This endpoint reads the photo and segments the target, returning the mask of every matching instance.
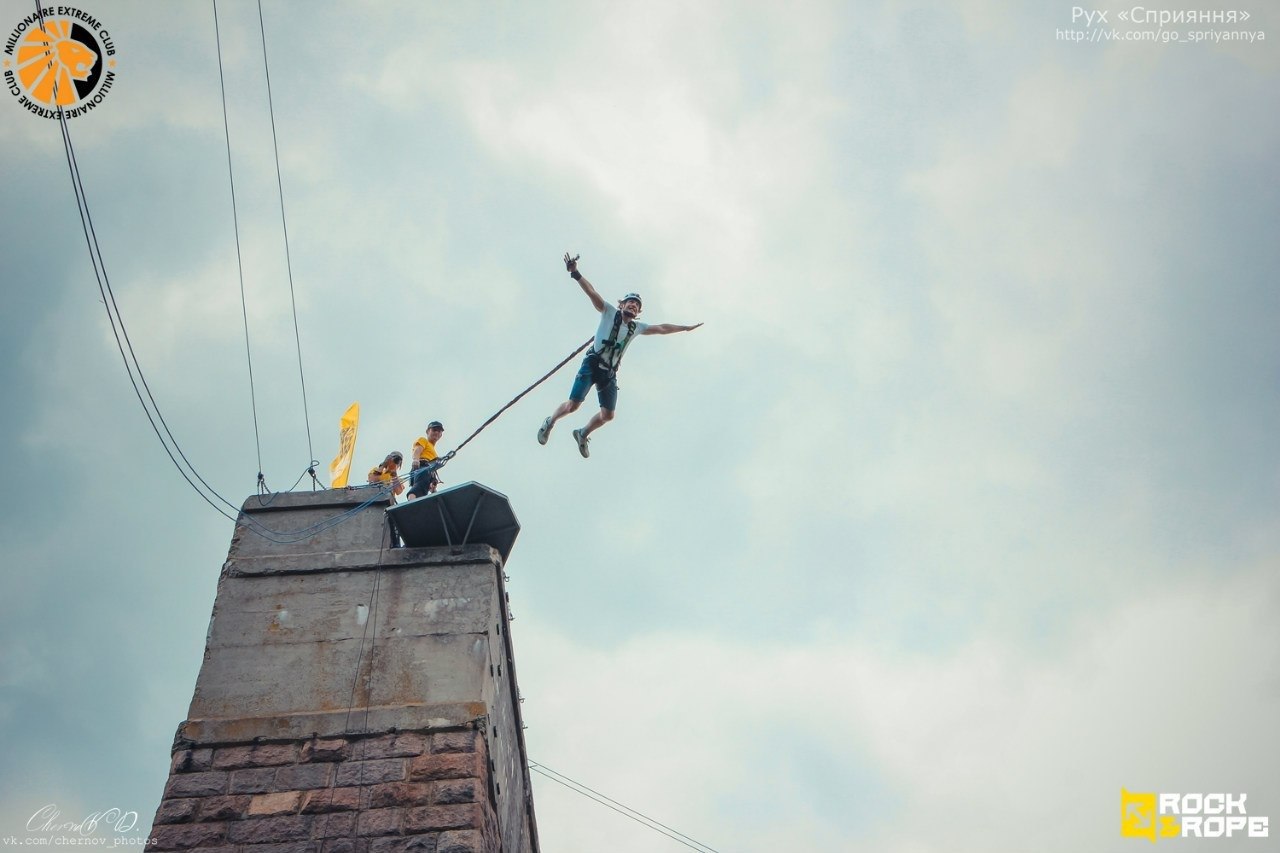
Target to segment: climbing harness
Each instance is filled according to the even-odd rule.
[[[616,310],[610,334],[602,344],[601,350],[591,353],[594,357],[593,370],[597,364],[600,371],[606,372],[603,381],[608,381],[619,369],[624,351],[634,337],[637,324],[633,319],[627,322],[628,335],[620,345],[618,339],[623,320],[622,310]],[[598,382],[600,375],[598,371],[595,375]]]

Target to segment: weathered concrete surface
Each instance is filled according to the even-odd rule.
[[[179,728],[175,749],[190,755],[239,744],[295,741],[300,754],[309,754],[318,738],[340,739],[381,733],[473,730],[484,740],[487,759],[482,777],[503,852],[538,850],[508,625],[501,556],[490,546],[390,549],[384,501],[369,503],[370,490],[355,489],[281,495],[267,503],[251,496],[245,503],[218,586],[205,655],[187,720]],[[265,787],[265,770],[236,770],[240,793],[271,793],[275,799],[261,801],[244,815],[271,820],[297,805],[279,773],[274,788]],[[316,535],[289,542],[273,541],[252,532],[257,524],[277,533],[310,530]],[[433,817],[418,815],[401,826],[430,824]],[[485,821],[468,825],[484,835]],[[230,824],[227,838],[241,830]]]
[[[358,550],[378,550],[390,544],[385,521],[385,511],[390,503],[376,489],[352,488],[316,492],[284,493],[269,498],[249,497],[242,505],[242,516],[233,535],[231,556],[243,559],[305,554],[322,555]],[[252,530],[258,530],[266,535],[259,535]]]
[[[355,706],[403,707],[415,723],[437,716],[453,721],[452,713],[431,713],[431,706],[488,705],[495,695],[488,671],[504,664],[505,647],[491,648],[490,635],[499,625],[498,566],[490,562],[478,564],[416,566],[403,564],[378,571],[336,571],[286,575],[224,576],[221,580],[202,667],[190,709],[184,737],[195,739],[202,721],[235,720],[239,736],[272,736],[282,731],[276,718],[344,711]],[[332,719],[316,731],[323,735],[341,733],[346,723]],[[256,732],[253,719],[263,720]]]

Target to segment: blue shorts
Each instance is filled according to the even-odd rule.
[[[425,466],[411,472],[409,493],[417,497],[424,497],[430,494],[430,486],[438,481],[435,470],[430,470]]]
[[[597,386],[597,393],[600,406],[603,410],[616,411],[618,392],[616,373],[610,373],[608,379],[604,381],[598,381],[593,368],[594,362],[594,356],[589,354],[584,360],[577,374],[569,395],[569,399],[579,403],[585,400],[588,390],[593,384]]]

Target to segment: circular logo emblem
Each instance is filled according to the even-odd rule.
[[[98,106],[115,81],[115,48],[108,33],[94,17],[74,8],[59,7],[58,11],[66,16],[40,18],[33,14],[19,22],[6,41],[3,62],[6,87],[24,108],[42,117],[57,118],[61,107],[63,116],[73,118]]]

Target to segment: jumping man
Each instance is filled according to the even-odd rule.
[[[600,409],[583,427],[572,432],[582,457],[589,457],[589,435],[615,417],[618,389],[616,377],[624,352],[635,336],[660,335],[691,331],[702,325],[646,324],[635,321],[643,309],[640,294],[628,293],[614,308],[608,305],[577,268],[578,257],[565,254],[564,261],[568,270],[601,316],[593,345],[588,351],[572,386],[568,400],[560,404],[550,416],[545,419],[537,434],[538,443],[545,445],[556,421],[579,408],[591,386],[596,385]]]

